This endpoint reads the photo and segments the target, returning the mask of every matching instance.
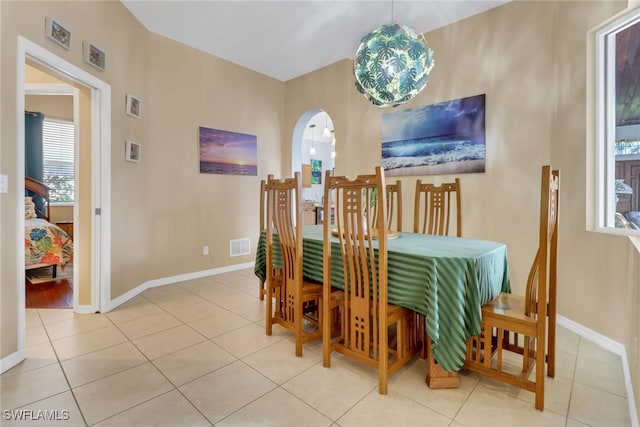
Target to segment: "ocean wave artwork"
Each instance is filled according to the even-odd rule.
[[[257,136],[203,127],[199,127],[199,134],[200,158],[200,173],[213,174],[224,174],[257,176]]]
[[[388,175],[422,175],[448,173],[484,172],[486,153],[485,130],[485,94],[434,104],[415,109],[403,110],[383,115],[382,128],[382,165]]]

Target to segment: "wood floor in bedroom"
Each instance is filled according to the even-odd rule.
[[[66,278],[46,282],[34,284],[25,279],[25,284],[26,288],[25,297],[26,308],[73,308],[73,279]]]

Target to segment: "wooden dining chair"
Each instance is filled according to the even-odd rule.
[[[454,206],[451,199],[455,200],[456,237],[462,237],[462,222],[460,181],[457,177],[453,183],[444,183],[438,186],[430,183],[422,183],[421,179],[417,179],[416,186],[414,208],[414,232],[418,233],[440,235],[449,235],[452,213]]]
[[[402,231],[402,192],[401,181],[397,180],[395,184],[386,184],[387,208],[387,212],[386,216],[387,222],[387,229],[393,231]],[[376,228],[377,213],[377,203],[374,204],[375,208],[373,212],[373,227]]]
[[[528,278],[524,296],[502,293],[482,307],[482,334],[468,339],[465,368],[535,393],[535,408],[542,411],[544,406],[545,361],[547,376],[554,377],[555,371],[556,292],[557,247],[558,239],[559,189],[559,171],[552,170],[550,166],[543,166],[542,170],[540,202],[539,238],[538,247]],[[520,355],[505,361],[503,357],[504,352]],[[521,359],[521,367],[513,366],[513,359]],[[532,379],[531,373],[534,366],[536,372]]]
[[[342,176],[332,176],[327,171],[325,183],[325,201],[332,200],[335,206],[335,225],[325,221],[323,232],[323,257],[324,299],[329,300],[330,284],[344,288],[344,299],[339,303],[340,327],[335,337],[331,335],[330,321],[331,317],[329,303],[324,306],[323,365],[329,368],[331,361],[331,352],[336,351],[378,370],[380,394],[387,394],[388,377],[396,371],[416,353],[415,315],[412,310],[388,303],[388,260],[386,218],[386,195],[383,169],[377,166],[375,175],[362,175],[352,180]],[[340,257],[338,264],[343,267],[332,273],[332,257]],[[373,214],[377,203],[377,227],[372,227],[373,221],[367,218]],[[335,236],[338,248],[331,243]]]
[[[295,353],[299,358],[303,352],[303,344],[322,337],[322,303],[323,289],[322,284],[308,282],[303,277],[302,190],[300,173],[296,172],[294,177],[283,180],[277,180],[270,176],[266,184],[267,201],[266,230],[267,263],[266,300],[266,334],[271,336],[273,324],[278,324],[293,333],[295,337]],[[279,248],[282,260],[282,269],[272,269],[275,245]],[[304,308],[315,307],[313,313]]]
[[[454,182],[437,185],[429,183],[423,183],[421,179],[417,180],[416,184],[414,206],[414,232],[417,233],[449,236],[452,215],[455,209],[455,228],[457,237],[462,237],[461,199],[460,181],[457,177]],[[418,328],[422,343],[422,357],[427,360],[427,374],[426,381],[430,388],[454,388],[459,386],[459,379],[456,373],[448,372],[441,368],[433,356],[431,339],[426,334],[425,319],[423,315],[418,315]]]

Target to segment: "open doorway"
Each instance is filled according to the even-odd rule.
[[[108,84],[19,35],[18,40],[18,63],[22,64],[17,73],[17,125],[19,130],[17,144],[17,166],[18,194],[25,193],[25,158],[24,119],[26,86],[25,69],[28,62],[37,64],[80,91],[79,124],[80,140],[87,140],[84,152],[80,149],[80,159],[76,164],[88,167],[88,176],[76,175],[76,187],[79,191],[73,210],[74,234],[79,235],[74,243],[74,254],[82,253],[83,259],[75,257],[73,270],[74,284],[73,306],[76,313],[86,314],[110,310],[110,188],[111,90]],[[25,315],[25,269],[19,269],[17,285],[18,322],[16,326],[18,339],[17,361],[24,358],[26,338]],[[24,239],[19,239],[16,251],[20,260],[25,260]],[[17,233],[24,233],[24,215],[19,215]],[[20,200],[18,210],[24,214],[26,205]],[[83,186],[78,186],[78,181],[82,181]]]
[[[80,169],[78,164],[79,138],[79,106],[80,90],[51,74],[48,69],[27,59],[25,69],[25,176],[29,178],[27,196],[36,198],[38,203],[46,202],[47,211],[33,210],[25,216],[25,274],[25,308],[41,308],[72,309],[74,305],[74,282],[73,278],[74,260],[73,243],[77,236],[74,218],[76,191],[76,170]],[[34,192],[44,187],[45,195],[38,195]]]

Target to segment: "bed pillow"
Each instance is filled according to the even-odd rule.
[[[32,199],[33,198],[29,196],[25,196],[25,220],[32,219],[37,217],[36,214],[35,205]]]

